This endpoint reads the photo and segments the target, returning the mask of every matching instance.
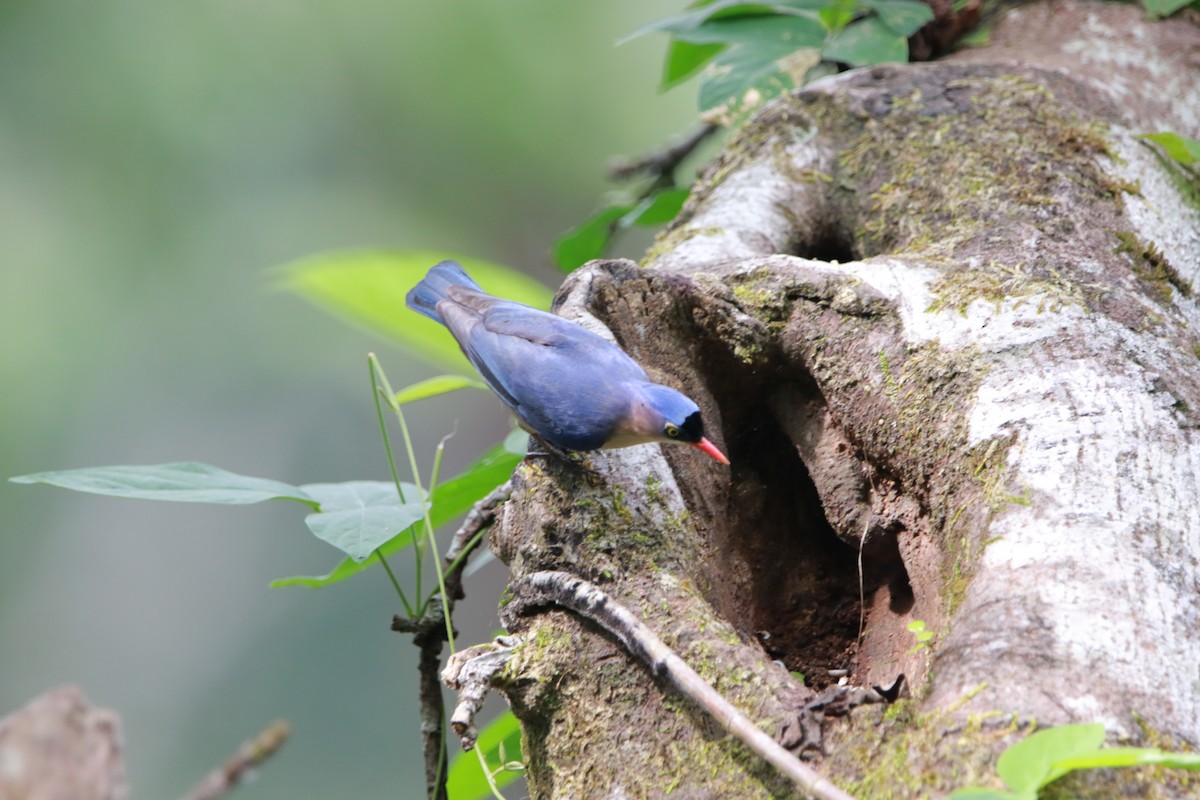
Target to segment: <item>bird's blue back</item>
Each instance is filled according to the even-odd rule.
[[[497,395],[513,410],[525,425],[559,448],[588,451],[603,446],[629,410],[629,384],[644,384],[648,380],[644,371],[623,350],[597,335],[560,317],[487,294],[453,261],[438,263],[407,295],[409,307],[445,325],[455,337],[466,356]]]

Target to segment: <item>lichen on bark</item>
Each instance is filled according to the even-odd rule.
[[[1041,547],[1047,564],[1077,577],[1090,556],[1131,559],[1145,580],[1156,558],[1120,548],[1148,525],[1192,566],[1155,574],[1155,590],[1176,604],[1175,637],[1200,610],[1185,594],[1200,546],[1196,513],[1176,508],[1177,530],[1153,527],[1153,510],[1171,502],[1124,483],[1121,510],[1080,481],[1107,481],[1104,465],[1044,455],[1057,448],[1097,448],[1087,414],[1112,425],[1131,412],[1140,436],[1168,448],[1173,460],[1155,463],[1169,481],[1195,481],[1200,374],[1194,352],[1199,315],[1190,292],[1198,267],[1181,261],[1179,239],[1147,235],[1140,209],[1155,182],[1134,174],[1154,160],[1138,153],[1124,111],[1086,80],[1029,66],[943,64],[859,70],[783,97],[747,126],[700,179],[685,209],[642,262],[593,262],[571,278],[558,297],[558,312],[610,333],[654,375],[698,400],[711,436],[734,462],[727,469],[686,448],[641,447],[589,455],[582,464],[529,461],[517,471],[516,490],[493,535],[493,546],[518,576],[546,568],[574,572],[616,596],[767,731],[784,739],[798,709],[840,667],[860,684],[885,683],[904,672],[915,695],[903,715],[864,711],[830,729],[828,768],[870,796],[888,796],[870,753],[887,753],[892,785],[917,794],[980,778],[993,755],[1029,722],[1104,719],[1115,733],[1139,736],[1131,711],[1144,709],[1160,731],[1195,742],[1200,701],[1176,707],[1138,686],[1136,668],[1118,662],[1104,687],[1087,682],[1105,653],[1068,628],[1072,620],[1104,625],[1093,613],[1136,606],[1132,596],[1099,601],[1119,577],[1111,572],[1073,599],[1036,568]],[[532,796],[729,797],[788,796],[789,787],[660,684],[595,627],[559,610],[517,620],[525,645],[504,675],[504,688],[526,729]],[[1150,463],[1137,440],[1124,450],[1095,450],[1095,458]],[[916,649],[906,624],[919,619],[936,635],[932,648]],[[1145,657],[1151,645],[1121,621],[1129,648]],[[1165,656],[1184,670],[1194,637]],[[1152,244],[1172,272],[1144,268]],[[1117,246],[1137,227],[1138,253]],[[964,762],[961,772],[937,769],[954,757]]]

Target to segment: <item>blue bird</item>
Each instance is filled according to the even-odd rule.
[[[700,411],[695,402],[672,388],[651,382],[643,369],[619,347],[569,320],[485,293],[455,261],[444,261],[432,267],[406,297],[407,306],[447,327],[464,353],[497,396],[515,413],[522,427],[560,450],[581,451],[630,446],[650,442],[682,442],[697,448],[723,464],[730,464],[724,454],[705,437]]]

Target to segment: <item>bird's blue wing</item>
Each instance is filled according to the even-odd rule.
[[[647,380],[644,370],[616,345],[572,322],[525,305],[497,298],[459,280],[443,282],[435,310],[490,388],[531,429],[556,446],[574,450],[590,450],[604,445],[630,407],[625,385]]]
[[[628,407],[628,398],[618,391],[626,382],[646,381],[645,372],[621,348],[571,322],[551,314],[506,301],[492,302],[462,340],[464,350],[485,380],[509,407],[530,427],[556,446],[574,450],[591,450],[603,445]]]

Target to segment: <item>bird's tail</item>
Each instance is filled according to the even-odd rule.
[[[478,291],[483,291],[467,274],[457,262],[447,259],[430,268],[426,276],[409,291],[406,297],[406,303],[409,308],[440,323],[445,324],[436,308],[438,302],[446,297],[446,292],[450,286],[458,285],[465,286]]]

